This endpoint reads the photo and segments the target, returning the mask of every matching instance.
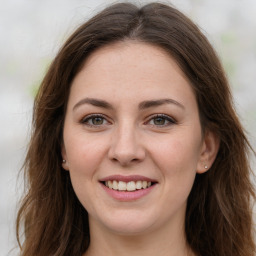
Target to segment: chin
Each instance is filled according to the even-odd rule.
[[[101,225],[102,225],[108,230],[119,235],[123,235],[132,236],[146,233],[147,232],[153,228],[156,221],[150,216],[146,217],[145,214],[138,214],[125,211],[124,213],[121,213],[113,215],[108,218],[104,215],[104,219],[101,220]]]
[[[113,233],[124,236],[134,236],[141,235],[147,233],[150,229],[151,225],[149,225],[146,223],[131,223],[133,224],[126,222],[128,223],[114,223],[108,227]]]

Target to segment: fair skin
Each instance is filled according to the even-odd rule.
[[[89,219],[91,243],[85,256],[118,255],[177,256],[194,255],[186,244],[184,225],[187,199],[192,187],[196,173],[202,173],[208,170],[213,162],[218,149],[218,140],[210,130],[202,134],[197,103],[189,82],[173,59],[158,47],[143,43],[126,41],[113,44],[102,48],[93,53],[86,61],[83,67],[72,82],[64,126],[62,156],[66,161],[62,167],[69,171],[75,193],[88,213]],[[147,188],[141,188],[143,181]]]

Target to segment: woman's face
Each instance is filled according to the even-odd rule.
[[[74,190],[81,203],[88,212],[91,227],[98,227],[106,230],[124,234],[135,234],[157,230],[162,227],[180,226],[184,224],[186,202],[194,181],[197,172],[203,172],[206,164],[210,164],[207,160],[207,141],[202,135],[197,104],[194,94],[188,81],[174,60],[161,49],[144,43],[122,42],[99,49],[86,60],[85,64],[72,83],[64,125],[64,145],[62,149],[62,155],[66,162],[62,166],[69,171]]]

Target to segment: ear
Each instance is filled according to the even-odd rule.
[[[212,165],[215,159],[219,149],[220,140],[216,133],[212,132],[214,131],[207,130],[204,135],[203,141],[202,142],[201,151],[199,159],[197,166],[197,173],[201,174],[209,170],[209,169]]]
[[[69,169],[67,157],[66,150],[63,142],[61,149],[62,160],[62,164],[63,170],[64,168],[67,172]]]

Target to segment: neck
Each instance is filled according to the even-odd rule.
[[[91,239],[90,245],[87,251],[84,256],[103,256],[108,255],[115,256],[119,255],[126,256],[134,255],[147,256],[151,256],[155,255],[160,256],[195,256],[189,247],[186,242],[185,235],[184,225],[181,225],[178,229],[176,226],[175,232],[171,231],[169,227],[165,229],[154,230],[153,232],[146,232],[142,234],[136,235],[138,234],[128,235],[118,234],[114,232],[104,232],[102,228],[95,225],[92,220],[90,223],[91,229],[90,235]]]

